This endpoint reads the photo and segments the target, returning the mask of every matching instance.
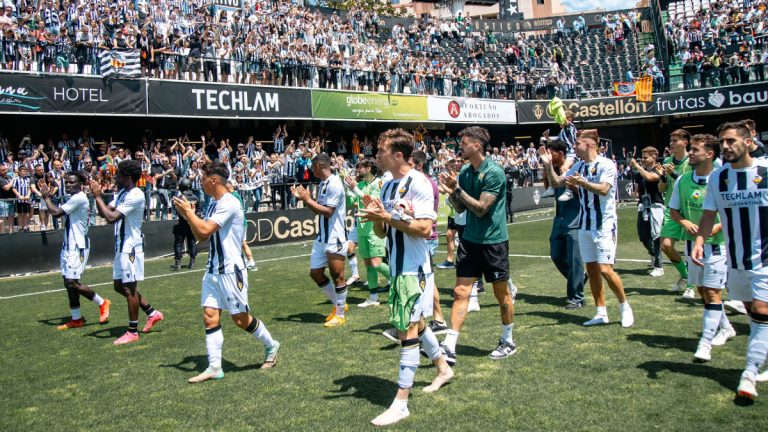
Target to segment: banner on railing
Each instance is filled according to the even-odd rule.
[[[427,101],[428,115],[429,121],[446,122],[475,123],[493,123],[512,124],[516,123],[516,109],[514,101],[467,98],[428,96]]]
[[[140,50],[135,49],[133,50],[112,50],[99,52],[101,76],[106,79],[127,78],[141,78],[140,55]]]
[[[0,112],[62,113],[121,114],[146,115],[145,103],[146,95],[143,81],[135,80],[112,80],[108,82],[98,77],[91,78],[57,75],[47,75],[43,76],[27,74],[3,73],[0,77]]]
[[[310,119],[312,115],[311,93],[309,89],[228,84],[213,84],[194,82],[181,82],[154,80],[148,80],[148,107],[149,115],[168,115],[190,117],[266,118],[295,119]]]
[[[352,119],[371,120],[418,121],[424,121],[428,120],[427,109],[427,98],[423,96],[410,96],[376,93],[363,93],[320,90],[312,90],[312,116],[317,119],[329,119],[348,120]]]
[[[634,82],[613,82],[613,96],[630,96],[635,95],[636,87]]]

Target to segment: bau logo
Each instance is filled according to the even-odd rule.
[[[461,108],[458,102],[454,101],[451,101],[448,105],[448,114],[449,114],[451,118],[458,118],[461,112]]]

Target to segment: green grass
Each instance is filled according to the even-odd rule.
[[[230,321],[224,321],[224,380],[194,386],[185,380],[204,369],[207,362],[199,301],[201,271],[154,278],[139,284],[151,303],[165,313],[166,319],[136,344],[116,348],[110,342],[124,331],[127,318],[124,301],[110,290],[110,268],[87,269],[84,280],[113,301],[112,322],[60,333],[54,328],[68,316],[66,294],[59,292],[0,300],[2,339],[0,343],[0,429],[5,431],[306,430],[368,430],[368,422],[388,406],[395,391],[399,348],[378,334],[387,327],[384,308],[360,310],[353,306],[367,296],[359,287],[351,292],[347,327],[327,330],[320,325],[330,308],[308,275],[308,243],[254,250],[260,269],[250,274],[250,305],[284,347],[277,367],[267,372],[257,369],[263,359],[262,346]],[[760,430],[768,412],[766,398],[746,407],[734,402],[734,392],[744,361],[748,326],[745,316],[731,316],[739,336],[713,351],[713,362],[701,366],[691,362],[701,328],[701,304],[682,302],[667,291],[676,279],[670,266],[660,280],[645,276],[647,256],[636,238],[634,208],[621,210],[619,258],[641,260],[617,262],[636,315],[636,326],[623,330],[618,323],[595,329],[580,326],[595,313],[592,305],[573,312],[563,310],[565,283],[547,257],[548,246],[549,216],[541,213],[519,218],[510,227],[510,254],[510,264],[520,292],[516,306],[515,337],[520,351],[512,358],[494,362],[487,358],[499,335],[499,317],[492,294],[480,295],[482,311],[471,314],[460,337],[455,381],[433,395],[420,391],[434,377],[435,369],[423,359],[409,407],[413,415],[393,430],[533,430],[537,431]],[[60,289],[60,276],[53,274],[0,281],[0,297]],[[453,272],[437,272],[443,307],[449,311]],[[169,259],[147,262],[146,275],[167,274]],[[91,322],[97,321],[98,308],[84,301],[82,311]],[[609,293],[608,310],[615,322],[619,318],[617,301]]]

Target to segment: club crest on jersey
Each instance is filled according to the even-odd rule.
[[[595,166],[591,167],[590,171],[591,175],[595,175],[597,172],[597,165],[593,165]]]
[[[692,198],[697,200],[701,198],[701,193],[698,191],[694,191],[692,194]]]
[[[760,184],[762,182],[763,178],[761,176],[757,175],[753,178],[752,182],[756,184]]]
[[[405,188],[400,188],[398,191],[398,193],[403,194],[407,191],[406,190]]]
[[[485,173],[480,173],[478,177],[480,178],[478,179],[482,181],[484,179],[485,175]]]

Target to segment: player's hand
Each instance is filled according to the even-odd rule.
[[[351,176],[347,175],[349,176],[344,176],[344,183],[353,191],[356,186],[355,179]]]
[[[374,199],[371,195],[366,194],[362,196],[361,200],[364,206],[367,207],[371,205],[373,203]]]
[[[452,172],[444,172],[439,175],[439,183],[448,194],[454,193],[457,186],[456,174]]]
[[[572,175],[565,178],[565,181],[567,186],[576,187],[581,187],[586,183],[586,179],[579,174],[577,173],[576,173]]]
[[[39,181],[41,182],[38,182],[38,189],[40,193],[43,198],[50,198],[51,194],[50,193],[50,189],[47,184],[43,181]]]
[[[691,252],[691,259],[695,265],[700,266],[698,267],[703,267],[704,265],[702,261],[703,257],[704,257],[703,244],[699,244],[697,240]]]
[[[693,237],[697,236],[699,227],[698,226],[698,225],[693,223],[689,221],[686,221],[683,225],[684,229]]]
[[[539,156],[543,164],[547,165],[551,165],[552,161],[552,156],[550,150],[544,146],[540,146],[539,149]]]
[[[306,202],[310,197],[310,191],[305,188],[301,185],[293,185],[290,189],[292,195],[296,198],[304,202]]]
[[[392,217],[386,210],[382,202],[378,199],[371,199],[370,204],[363,209],[358,210],[358,215],[363,222],[376,222],[378,221],[385,222]]]
[[[674,173],[674,165],[670,163],[668,164],[663,165],[663,168],[667,175],[670,175]]]
[[[638,164],[635,158],[630,158],[629,162],[632,167],[636,169],[638,168]]]
[[[102,188],[100,183],[96,180],[92,179],[90,182],[90,191],[92,195],[96,198],[101,196],[102,194]]]
[[[173,204],[176,208],[176,211],[186,219],[188,214],[194,212],[194,208],[191,202],[187,201],[187,199],[184,195],[180,195],[172,198]]]

